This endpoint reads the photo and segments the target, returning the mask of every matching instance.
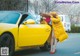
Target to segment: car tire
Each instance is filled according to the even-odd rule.
[[[0,49],[1,47],[5,47],[9,48],[9,55],[7,56],[13,56],[13,55],[15,48],[13,36],[7,33],[5,33],[1,35],[0,38]]]
[[[50,44],[47,43],[47,42],[44,44],[45,45],[39,48],[43,51],[49,51],[50,49]]]

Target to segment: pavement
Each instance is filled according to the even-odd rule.
[[[68,39],[61,43],[58,43],[56,49],[56,53],[54,54],[50,54],[49,51],[42,51],[38,48],[30,49],[19,51],[18,50],[15,54],[15,56],[80,56],[80,33],[68,33],[69,37]]]

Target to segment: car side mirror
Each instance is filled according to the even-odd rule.
[[[29,24],[35,24],[35,21],[33,19],[29,19],[23,22],[24,25]]]

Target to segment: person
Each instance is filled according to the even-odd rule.
[[[61,42],[68,38],[68,35],[65,31],[61,21],[60,18],[56,12],[49,12],[51,13],[44,15],[46,14],[41,14],[42,16],[46,18],[45,22],[46,21],[48,24],[48,25],[52,26],[51,27],[52,31],[51,29],[51,35],[50,33],[51,37],[51,43],[50,54],[54,54],[56,52],[56,48],[57,42]],[[46,17],[47,15],[50,19],[52,23],[51,24],[51,25],[48,23],[50,22],[47,22],[47,18]]]
[[[50,15],[49,15],[46,13],[40,13],[40,14],[42,17],[40,22],[44,22],[44,20],[46,24],[49,24],[50,22]]]
[[[52,22],[52,35],[51,44],[51,48],[50,53],[53,54],[54,54],[56,50],[56,46],[58,41],[61,42],[62,42],[66,39],[68,38],[68,34],[66,33],[61,21],[60,18],[56,12],[50,12],[49,15],[50,13],[50,18]],[[52,45],[53,43],[53,39],[54,41],[54,45]]]
[[[44,24],[44,23],[48,24],[51,28],[51,33],[49,37],[50,41],[50,47],[51,45],[50,50],[50,54],[54,54],[55,53],[55,49],[57,41],[56,41],[52,31],[53,31],[52,25],[50,17],[50,15],[46,13],[40,13],[40,14],[42,17],[40,22],[42,23],[40,24]]]

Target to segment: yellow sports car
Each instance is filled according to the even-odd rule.
[[[5,47],[9,48],[9,56],[13,56],[12,55],[14,51],[23,49],[31,47],[40,47],[40,49],[44,50],[48,50],[49,48],[49,46],[48,41],[51,30],[51,27],[49,25],[45,24],[36,23],[35,19],[29,14],[24,14],[20,12],[14,11],[1,11],[0,14],[0,48],[4,48],[2,47],[6,48]]]

